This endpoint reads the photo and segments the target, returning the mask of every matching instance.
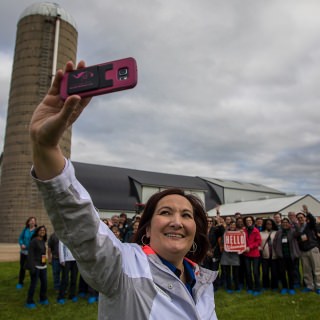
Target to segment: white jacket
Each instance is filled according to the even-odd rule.
[[[98,316],[98,320],[115,319],[127,320],[132,319],[173,320],[177,319],[210,320],[216,319],[214,297],[212,284],[217,274],[215,272],[194,266],[196,280],[192,297],[183,282],[170,271],[168,267],[163,264],[158,256],[151,252],[145,253],[138,244],[121,243],[100,219],[88,193],[77,180],[71,162],[67,162],[63,172],[52,180],[46,181],[36,181],[44,199],[45,206],[58,236],[69,248],[76,260],[82,276],[91,287],[100,292]]]
[[[72,254],[70,250],[59,240],[59,261],[61,265],[67,261],[75,261],[75,259]]]

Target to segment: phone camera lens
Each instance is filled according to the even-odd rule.
[[[126,68],[121,68],[123,69],[119,69],[118,74],[120,76],[124,76],[128,74],[128,69]]]

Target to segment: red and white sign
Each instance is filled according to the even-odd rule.
[[[246,248],[246,237],[244,232],[242,231],[226,231],[224,234],[224,250],[227,252],[232,252],[243,253]]]

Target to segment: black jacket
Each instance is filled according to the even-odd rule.
[[[46,250],[45,241],[41,240],[37,238],[33,238],[31,242],[30,243],[29,250],[27,268],[31,271],[29,272],[34,272],[37,265],[42,267],[46,265],[46,261],[42,259],[44,258],[42,257],[46,257]]]
[[[298,236],[299,247],[301,251],[308,251],[318,246],[318,241],[316,233],[316,220],[314,216],[310,213],[309,212],[306,216],[308,222],[307,222],[305,227],[304,229],[299,231],[299,238]],[[301,235],[302,237],[304,234],[307,238],[308,239],[306,241],[302,241]]]

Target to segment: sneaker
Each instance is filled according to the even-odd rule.
[[[247,290],[248,295],[249,294],[253,294],[253,290],[249,290],[251,289]]]
[[[74,296],[76,297],[74,297],[70,300],[73,300],[71,301],[75,303],[78,302],[78,297]]]
[[[281,288],[280,294],[282,294],[283,295],[288,293],[288,289],[284,288],[282,290]]]
[[[19,290],[23,288],[23,284],[18,283],[16,286],[16,290],[17,289]]]
[[[88,301],[88,304],[92,304],[96,302],[97,302],[96,297],[89,297],[87,301]]]
[[[261,291],[254,291],[253,294],[253,296],[257,296],[261,295]]]
[[[307,293],[314,291],[313,290],[309,288],[305,287],[307,288],[305,288],[300,292]]]
[[[42,300],[38,302],[42,305],[48,305],[49,303],[48,299],[44,300]]]
[[[290,295],[295,295],[296,293],[297,292],[293,289],[289,289],[288,292]]]
[[[65,299],[57,299],[57,303],[63,305],[65,304]]]
[[[31,309],[35,309],[36,308],[36,304],[34,303],[26,303],[25,306],[26,308]]]
[[[316,289],[315,293],[316,291],[316,294],[320,295],[320,289]]]

